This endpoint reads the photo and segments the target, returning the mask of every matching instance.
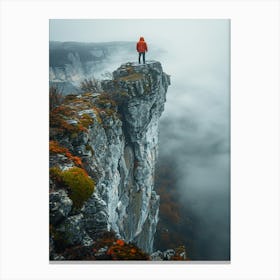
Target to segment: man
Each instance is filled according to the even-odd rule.
[[[147,45],[143,37],[140,37],[139,41],[137,43],[136,48],[139,54],[139,63],[140,65],[141,57],[142,55],[143,62],[145,65],[145,52],[149,51],[148,50]]]

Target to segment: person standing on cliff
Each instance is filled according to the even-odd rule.
[[[149,51],[148,50],[147,44],[144,39],[144,37],[140,37],[139,41],[137,43],[136,48],[139,54],[139,59],[138,57],[139,63],[140,65],[141,57],[142,55],[143,62],[145,65],[145,52]]]

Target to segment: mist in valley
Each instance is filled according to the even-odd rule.
[[[50,41],[57,41],[98,42],[127,41],[134,45],[141,35],[148,43],[149,50],[146,56],[146,60],[157,60],[161,62],[164,71],[171,76],[171,84],[167,93],[167,99],[160,123],[159,148],[159,159],[157,165],[156,189],[159,194],[162,187],[167,192],[165,201],[175,204],[169,209],[160,211],[160,222],[155,242],[155,249],[162,249],[166,245],[185,245],[191,260],[230,260],[230,254],[230,20],[208,20],[107,20],[77,21],[77,30],[82,28],[83,32],[71,32],[69,21],[51,20],[50,25]],[[102,62],[102,66],[86,75],[101,78],[106,71],[111,72],[127,61],[138,61],[137,53],[130,46],[119,49]],[[163,215],[168,212],[172,212],[169,217]],[[167,232],[170,237],[162,237]],[[176,239],[171,241],[173,235]],[[164,197],[160,200],[164,202]]]

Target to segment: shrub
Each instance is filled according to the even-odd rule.
[[[49,109],[50,111],[56,107],[57,107],[62,104],[62,103],[64,99],[62,92],[57,86],[51,86],[49,89]]]
[[[100,81],[96,80],[98,79],[93,78],[91,79],[85,79],[85,80],[81,82],[80,87],[83,91],[88,92],[98,92],[102,91],[101,84],[100,86]]]
[[[65,103],[66,104],[70,103],[75,100],[77,99],[77,95],[73,94],[69,94],[65,96],[64,104]]]
[[[63,181],[69,189],[69,196],[73,202],[73,206],[76,208],[80,208],[86,200],[90,197],[93,192],[95,187],[95,183],[94,182],[88,175],[85,170],[77,167],[74,167],[69,169],[62,172],[61,175]]]

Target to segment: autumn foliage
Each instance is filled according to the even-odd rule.
[[[64,135],[77,133],[82,132],[88,130],[83,126],[84,125],[77,120],[77,118],[76,113],[71,106],[65,105],[61,105],[50,112],[50,127],[53,129],[51,130],[57,134],[59,134]]]
[[[122,240],[116,240],[109,248],[107,251],[107,255],[111,256],[112,260],[147,260],[149,259],[148,255],[143,252],[137,247],[135,245],[126,243]]]
[[[127,243],[123,240],[116,238],[114,232],[104,232],[96,241],[94,245],[85,247],[86,246],[77,246],[66,249],[63,255],[67,260],[110,260],[114,261],[123,260],[150,260],[149,255],[145,253],[134,244]]]
[[[63,147],[56,141],[51,140],[49,143],[49,147],[50,155],[61,154],[62,154],[68,158],[70,160],[77,166],[81,167],[83,166],[81,158],[77,156],[72,155],[68,149],[64,147]]]

